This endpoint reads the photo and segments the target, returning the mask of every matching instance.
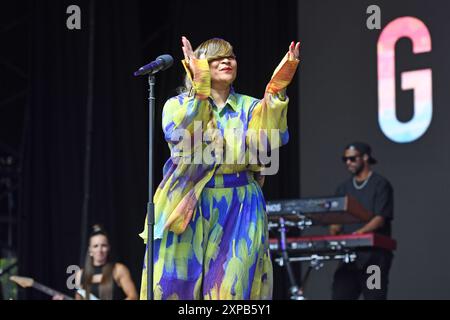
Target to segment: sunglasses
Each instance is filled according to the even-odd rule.
[[[351,162],[356,162],[358,158],[362,157],[359,155],[357,156],[351,156],[347,157],[343,156],[342,159],[342,160],[345,164],[348,160]]]

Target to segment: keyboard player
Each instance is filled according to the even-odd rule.
[[[342,183],[335,192],[339,196],[352,195],[368,210],[376,214],[369,222],[361,224],[335,225],[329,226],[331,235],[342,234],[360,234],[372,232],[384,235],[391,236],[391,222],[393,218],[393,188],[387,179],[372,170],[372,165],[377,163],[371,152],[371,148],[368,144],[361,142],[354,142],[345,147],[342,159],[352,176]],[[365,249],[357,251],[357,260],[352,263],[341,263],[334,274],[332,289],[332,299],[337,300],[346,300],[357,299],[362,295],[363,299],[385,300],[387,296],[389,279],[389,272],[393,257],[392,252],[382,249]],[[369,265],[379,266],[381,274],[380,288],[370,289],[367,285],[367,280],[372,274],[366,272]]]

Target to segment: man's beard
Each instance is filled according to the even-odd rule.
[[[357,176],[358,175],[362,172],[364,168],[364,164],[362,164],[356,168],[355,172],[352,173],[353,176]]]

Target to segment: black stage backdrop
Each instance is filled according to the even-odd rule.
[[[146,171],[145,166],[145,93],[132,75],[132,71],[141,60],[138,3],[119,1],[95,1],[95,25],[90,24],[90,1],[82,1],[77,3],[81,9],[81,30],[67,30],[66,25],[66,8],[73,3],[69,1],[32,1],[32,16],[33,20],[31,64],[32,82],[29,109],[30,119],[26,137],[23,177],[22,211],[20,258],[20,273],[34,277],[38,281],[61,290],[66,289],[67,266],[80,264],[81,236],[81,228],[84,191],[84,166],[86,147],[86,115],[88,100],[91,96],[93,127],[91,145],[89,211],[87,224],[102,223],[110,233],[113,247],[118,259],[125,262],[136,278],[139,267],[139,259],[142,246],[135,234],[145,212]],[[93,74],[93,95],[88,95],[89,74]],[[89,39],[93,27],[94,31],[93,51],[89,50]],[[94,58],[93,69],[89,71],[89,55],[91,51]]]
[[[182,57],[180,36],[187,35],[194,47],[210,37],[223,37],[233,44],[238,58],[239,72],[235,87],[238,92],[260,97],[274,69],[287,50],[289,43],[297,38],[297,6],[295,2],[234,1],[221,4],[213,2],[170,1],[158,7],[151,1],[84,1],[30,1],[31,33],[30,71],[32,75],[25,142],[21,203],[20,273],[67,293],[66,281],[70,275],[66,273],[68,266],[80,264],[83,239],[83,206],[86,196],[89,200],[87,224],[102,223],[109,232],[116,258],[130,267],[133,277],[139,289],[144,246],[138,235],[143,227],[147,197],[147,78],[133,78],[133,71],[164,53],[174,55],[174,66],[157,77],[156,141],[155,150],[155,187],[162,178],[162,166],[168,155],[168,149],[162,137],[160,121],[162,105],[181,83],[183,72],[180,61]],[[281,152],[280,170],[277,176],[268,178],[264,190],[267,198],[299,197],[298,92],[297,77],[288,93],[291,99],[289,118],[291,141]],[[86,129],[89,106],[92,106],[92,133],[90,143],[90,155],[89,194],[85,186]],[[81,10],[81,30],[66,29],[67,6],[77,4]],[[26,291],[26,298],[47,298],[34,291]]]

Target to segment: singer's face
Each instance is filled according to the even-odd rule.
[[[210,62],[210,67],[211,79],[212,87],[219,85],[223,86],[225,84],[230,86],[236,78],[237,72],[237,62],[234,57],[230,56],[231,57],[226,57],[214,60]]]

